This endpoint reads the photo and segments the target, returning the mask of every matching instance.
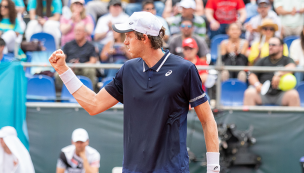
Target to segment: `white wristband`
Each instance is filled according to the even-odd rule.
[[[72,94],[78,90],[83,84],[77,77],[71,69],[69,68],[67,71],[60,75],[59,75],[61,79],[67,88],[70,93]]]
[[[211,173],[220,172],[220,167],[219,163],[220,157],[220,153],[216,152],[208,152],[206,153],[207,159],[207,173]]]

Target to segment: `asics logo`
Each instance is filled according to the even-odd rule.
[[[170,70],[164,75],[167,76],[171,75],[172,71],[173,70]]]
[[[216,166],[215,168],[214,166],[214,170],[218,169],[218,166]]]

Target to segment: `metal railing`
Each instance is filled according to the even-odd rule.
[[[216,105],[214,109],[227,110],[259,111],[275,111],[300,112],[304,112],[304,107],[295,107],[273,106],[222,106],[220,102],[221,96],[221,86],[222,80],[220,75],[223,70],[234,71],[267,72],[285,71],[296,72],[304,72],[304,68],[296,68],[292,69],[281,67],[269,67],[247,66],[224,66],[220,64],[222,63],[218,63],[214,66],[200,66],[202,65],[197,66],[197,70],[215,70],[218,72],[216,84]],[[122,64],[66,64],[70,67],[77,68],[88,68],[117,69],[121,68]],[[25,67],[53,67],[49,64],[33,63],[28,63],[24,62],[21,64]],[[47,103],[45,104],[41,104],[45,107],[51,107],[55,106],[62,107],[69,107],[68,104],[59,103],[53,104]],[[37,105],[36,107],[41,107],[40,103],[27,103],[27,106],[34,107]],[[69,103],[71,107],[81,107],[77,104],[71,104]],[[121,109],[124,106],[120,106]]]

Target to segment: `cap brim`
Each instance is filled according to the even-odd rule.
[[[130,32],[135,30],[131,29],[128,23],[124,23],[122,24],[116,24],[112,25],[113,30],[116,32],[121,33],[125,33]]]
[[[84,138],[77,138],[72,140],[74,141],[72,142],[78,142],[79,141],[84,142],[88,141]]]

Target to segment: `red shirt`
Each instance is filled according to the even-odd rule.
[[[208,66],[207,62],[206,61],[201,59],[197,56],[196,58],[197,60],[195,64],[195,65],[199,65]],[[199,75],[204,74],[204,73],[208,74],[208,71],[206,70],[198,70]],[[205,86],[206,85],[202,84],[202,87],[205,92]],[[186,58],[185,56],[185,60],[189,60]]]
[[[244,4],[243,0],[208,0],[206,7],[207,8],[212,9],[214,12],[213,16],[215,20],[216,20],[221,24],[229,24],[234,22],[237,20],[238,12],[239,9],[245,8],[245,4]]]

